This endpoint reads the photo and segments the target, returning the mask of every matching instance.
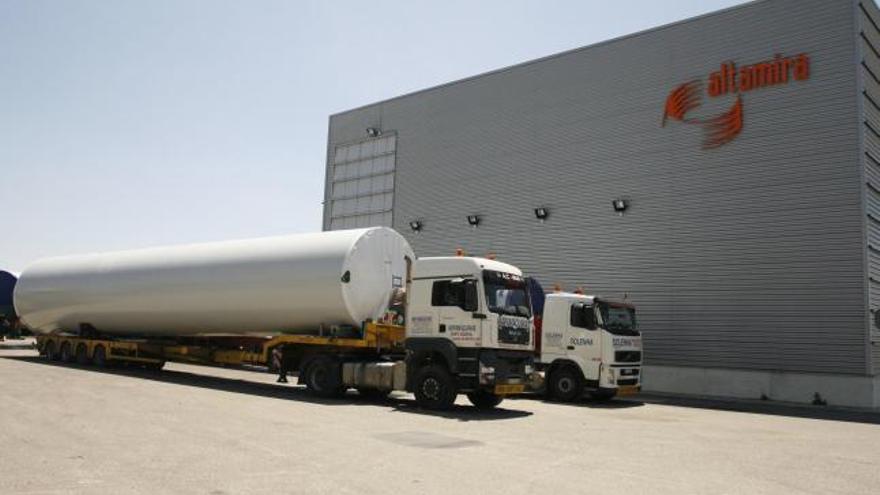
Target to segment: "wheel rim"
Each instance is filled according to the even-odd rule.
[[[319,391],[324,390],[324,383],[326,375],[325,370],[321,367],[315,366],[310,372],[310,382],[314,390]]]
[[[557,388],[560,393],[567,394],[574,390],[574,381],[571,377],[565,376],[558,379],[557,384]]]
[[[440,394],[442,387],[441,383],[436,378],[432,377],[427,377],[422,383],[421,390],[424,396],[429,399],[435,401],[440,400]]]

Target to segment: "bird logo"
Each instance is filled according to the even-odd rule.
[[[666,99],[661,127],[665,127],[668,121],[677,121],[691,125],[700,125],[703,129],[702,149],[710,149],[719,147],[732,141],[739,135],[743,127],[743,104],[741,95],[737,95],[736,99],[732,106],[722,114],[708,118],[697,118],[687,116],[691,111],[701,106],[702,102],[702,82],[698,80],[692,80],[678,86],[671,91]]]

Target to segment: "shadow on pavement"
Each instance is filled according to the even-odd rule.
[[[644,393],[634,397],[644,403],[682,407],[748,413],[822,420],[826,420],[872,424],[880,424],[880,411],[876,411],[826,406],[814,406],[803,404],[782,403],[778,402],[740,399],[706,398]]]
[[[575,402],[565,403],[527,395],[519,395],[515,399],[536,400],[565,407],[581,407],[595,409],[628,409],[651,404],[702,409],[803,418],[808,419],[839,421],[872,424],[880,424],[880,411],[876,411],[830,406],[817,406],[767,401],[679,396],[670,394],[660,394],[642,393],[637,395],[609,400],[593,400],[588,397]]]
[[[263,383],[234,378],[220,377],[175,370],[149,370],[137,367],[123,367],[101,368],[49,361],[40,356],[0,356],[0,358],[59,368],[71,368],[85,371],[131,377],[175,384],[284,400],[289,400],[335,406],[357,406],[390,407],[395,411],[441,417],[463,421],[503,420],[531,416],[532,412],[508,409],[502,406],[486,412],[469,406],[456,405],[449,411],[433,411],[419,408],[413,399],[393,395],[383,399],[369,399],[351,391],[339,399],[315,397],[303,386],[294,385],[296,379],[291,377],[291,384],[287,385]],[[228,369],[241,370],[241,368],[219,368]]]
[[[637,397],[617,398],[609,400],[607,399],[602,400],[586,397],[576,401],[568,402],[561,402],[545,398],[539,395],[523,394],[511,397],[518,400],[526,400],[539,401],[548,404],[558,405],[564,407],[575,407],[595,409],[626,409],[644,406],[644,402],[640,401]]]

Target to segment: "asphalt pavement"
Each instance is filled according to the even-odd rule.
[[[408,394],[396,394],[381,403],[363,400],[353,392],[343,400],[312,399],[300,386],[275,384],[273,375],[251,371],[169,364],[164,371],[128,370],[104,371],[46,362],[31,349],[0,347],[0,493],[164,494],[169,493],[237,494],[241,493],[424,494],[568,494],[572,493],[669,494],[745,493],[880,494],[880,415],[875,413],[651,396],[600,403],[557,404],[528,398],[507,399],[496,412],[477,412],[462,398],[452,412],[432,413],[418,409]]]

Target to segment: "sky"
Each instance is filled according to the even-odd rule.
[[[48,256],[314,231],[321,229],[328,115],[406,93],[743,3],[735,0],[527,1],[363,1],[66,0],[0,0],[0,228],[0,270],[22,271],[31,261]]]

